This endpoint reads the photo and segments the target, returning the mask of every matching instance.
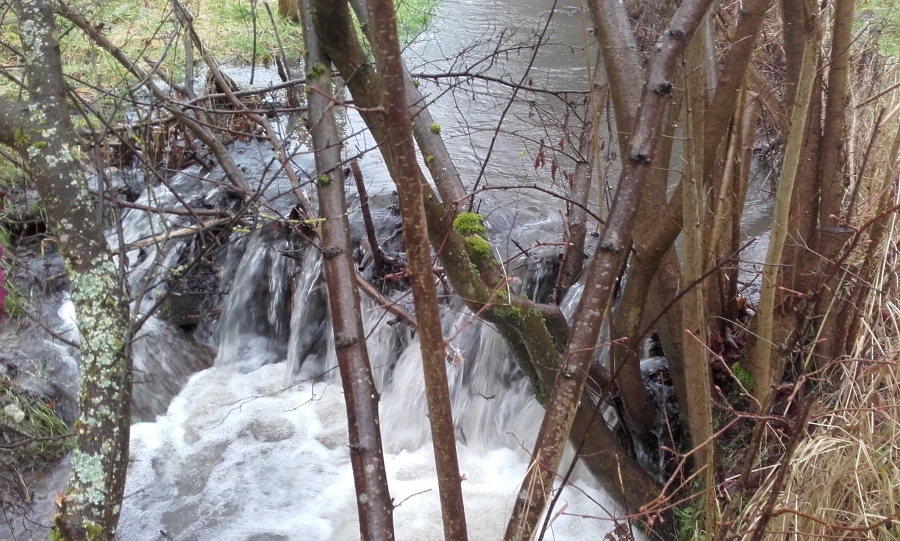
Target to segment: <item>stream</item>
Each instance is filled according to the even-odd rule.
[[[349,458],[345,407],[337,371],[320,257],[291,234],[271,225],[246,234],[235,232],[215,259],[220,291],[214,317],[206,318],[190,335],[155,316],[147,320],[136,346],[135,422],[131,434],[131,459],[119,530],[120,540],[348,541],[359,538],[356,499]],[[447,363],[470,540],[501,539],[543,415],[499,334],[475,319],[457,300],[441,304],[444,336],[451,337],[455,363]],[[419,348],[415,334],[363,296],[363,312],[370,358],[381,395],[380,409],[388,482],[395,507],[396,539],[422,541],[443,539]],[[482,71],[519,80],[530,61],[531,50],[513,50],[489,66],[451,56],[469,46],[473,54],[494,48],[486,40],[501,33],[511,44],[540,32],[552,2],[445,0],[438,8],[431,28],[405,53],[412,72]],[[551,187],[550,155],[565,129],[578,129],[578,119],[561,118],[558,127],[545,130],[539,124],[562,113],[535,96],[520,94],[521,103],[511,106],[480,185],[487,186],[546,184]],[[448,93],[447,83],[422,82],[423,93],[436,100],[430,106],[468,187],[475,182],[510,91],[475,82]],[[486,192],[478,197],[492,243],[500,255],[515,254],[518,245],[559,241],[564,229],[558,199],[528,189]],[[535,86],[583,91],[587,86],[587,65],[593,63],[594,48],[584,46],[586,32],[577,3],[560,2],[544,46],[529,75]],[[580,467],[557,504],[546,538],[561,541],[618,539],[614,518],[622,513]],[[168,286],[158,276],[195,247],[189,237],[128,255],[132,292],[152,283],[134,308],[145,311]],[[273,151],[255,142],[234,144],[235,160],[251,178],[262,182],[273,213],[287,214],[295,201],[285,178],[269,175]],[[394,234],[400,219],[391,212],[393,185],[377,152],[368,152],[360,162],[382,240]],[[34,522],[17,521],[10,532],[0,522],[0,539],[44,539],[55,493],[61,489],[67,467],[65,463],[35,487]],[[221,169],[205,173],[195,167],[173,176],[172,185],[193,206],[222,206],[225,194],[196,178],[221,179]],[[539,258],[559,251],[552,245],[511,262],[512,294],[533,293],[548,279]],[[126,244],[182,225],[178,219],[130,209],[122,217]],[[757,235],[767,226],[771,206],[761,178],[748,197],[745,234]],[[77,341],[71,301],[64,294],[53,297],[52,326]],[[358,133],[345,144],[346,157],[374,146],[352,111],[345,117],[345,133]],[[179,204],[165,186],[146,187],[136,203],[172,208]],[[348,181],[353,238],[364,236],[353,179]],[[293,162],[302,175],[314,175],[314,161],[300,140]],[[256,69],[255,87],[280,83],[274,71]],[[582,289],[576,285],[561,305],[570,318]],[[78,369],[72,349],[55,346],[70,372]],[[548,166],[534,167],[540,140],[547,140]],[[228,73],[244,87],[250,71],[241,68]],[[760,259],[766,243],[756,243],[747,259]],[[560,171],[571,172],[571,160],[559,154]],[[614,181],[618,173],[609,165],[602,172]],[[561,172],[555,186],[563,192]],[[599,208],[599,192],[591,204]]]

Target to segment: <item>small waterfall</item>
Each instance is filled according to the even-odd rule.
[[[237,365],[243,370],[252,370],[264,364],[283,361],[287,355],[290,331],[291,297],[291,282],[296,266],[291,256],[294,249],[289,229],[275,224],[253,232],[248,238],[237,241],[228,256],[229,267],[235,269],[233,279],[227,283],[230,288],[218,327],[219,343],[218,354],[215,362],[217,366]]]
[[[132,460],[119,535],[124,541],[146,540],[146,532],[164,531],[167,536],[186,541],[212,538],[239,541],[266,539],[340,541],[358,539],[356,496],[350,471],[345,409],[332,341],[320,254],[313,248],[294,249],[286,237],[275,231],[257,231],[233,248],[227,259],[235,269],[218,328],[219,352],[214,366],[195,375],[170,406],[167,414],[154,422],[135,425],[132,432]],[[500,335],[458,304],[442,305],[443,334],[450,339],[451,363],[447,364],[468,520],[472,539],[499,539],[523,474],[543,414]],[[381,423],[389,485],[394,502],[404,502],[394,511],[398,539],[424,540],[442,537],[440,514],[418,339],[404,324],[386,325],[391,317],[365,297],[361,306],[371,362],[380,393]],[[574,485],[562,491],[569,514],[606,516],[594,501],[611,510],[617,507],[579,470]],[[560,540],[601,539],[614,525],[561,514],[553,524],[553,535]]]
[[[332,363],[326,363],[327,345],[331,343],[331,330],[323,270],[323,262],[318,250],[310,247],[303,251],[301,266],[302,272],[295,278],[292,303],[294,308],[290,320],[290,338],[288,343],[287,356],[288,376],[292,378],[295,374],[301,379],[317,377],[333,367]]]
[[[216,281],[207,298],[214,306],[210,319],[188,326],[217,345],[214,354],[162,316],[147,319],[135,344],[135,413],[140,422],[132,426],[130,465],[118,536],[124,541],[155,539],[249,541],[277,540],[347,541],[359,538],[355,491],[350,466],[345,405],[337,369],[321,258],[317,249],[298,242],[288,228],[274,223],[246,233],[230,232],[224,248],[209,257],[208,266]],[[471,539],[499,539],[526,469],[543,413],[501,336],[459,303],[441,304],[444,335],[450,340],[447,369]],[[395,319],[364,296],[361,306],[369,354],[380,396],[381,422],[389,486],[395,503],[397,539],[424,540],[443,537],[418,338],[405,324],[387,324]],[[585,520],[582,516],[606,517],[617,508],[580,469],[561,495],[567,512],[554,519],[551,537],[560,541],[601,540],[614,526],[614,522]],[[197,239],[187,237],[149,245],[127,253],[132,292],[150,282],[138,311],[146,310],[168,291],[171,271],[198,252]],[[190,218],[128,209],[123,214],[123,239],[127,245],[192,224]],[[223,190],[199,191],[198,171],[189,171],[169,179],[183,198],[199,208],[225,208],[229,202]],[[147,188],[138,204],[175,208],[178,204],[167,188]],[[533,267],[530,274],[516,277],[523,292],[535,292],[553,278],[546,269]],[[382,232],[400,249],[395,220]],[[577,301],[577,285],[564,305],[570,313]]]

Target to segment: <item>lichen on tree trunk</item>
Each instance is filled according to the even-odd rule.
[[[56,527],[52,535],[70,540],[112,540],[115,536],[124,488],[128,453],[131,395],[131,370],[129,354],[130,320],[121,277],[109,251],[77,154],[80,148],[70,121],[59,49],[51,4],[43,0],[14,1],[25,60],[24,79],[29,92],[28,101],[23,103],[0,101],[0,142],[19,152],[41,197],[47,219],[66,264],[80,338],[79,415],[75,425],[77,441],[72,457],[73,472],[65,493],[58,499],[59,511],[54,520]]]

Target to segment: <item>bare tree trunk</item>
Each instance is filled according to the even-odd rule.
[[[694,452],[695,471],[699,472],[700,486],[704,494],[705,511],[702,524],[710,530],[715,522],[715,466],[711,396],[711,381],[707,343],[705,287],[692,287],[684,294],[682,314],[686,392],[685,400],[680,404],[687,415]],[[705,196],[703,168],[704,159],[703,130],[705,118],[706,84],[703,75],[705,33],[701,27],[693,38],[686,52],[685,83],[685,111],[686,161],[683,187],[684,221],[684,280],[688,285],[697,282],[704,273],[704,240]]]
[[[341,142],[334,116],[330,62],[322,51],[310,20],[308,5],[303,5],[304,39],[306,47],[307,86],[314,90],[308,93],[309,122],[317,168],[316,184],[318,192],[325,274],[336,350],[347,408],[351,462],[356,488],[361,537],[367,541],[390,541],[394,539],[393,506],[387,483],[381,438],[378,407],[378,394],[372,374],[360,309],[358,288],[352,286],[356,272],[353,259],[341,158]]]
[[[72,455],[72,474],[65,494],[58,498],[59,512],[54,519],[56,528],[52,535],[72,541],[114,540],[123,496],[128,455],[132,380],[129,351],[130,319],[121,278],[111,256],[76,153],[79,147],[69,116],[59,45],[51,5],[44,0],[14,1],[25,59],[25,79],[29,93],[28,103],[0,101],[0,142],[19,152],[40,194],[48,219],[66,263],[80,337],[79,415],[75,425],[77,443]]]
[[[448,213],[455,217],[455,207],[468,197],[459,174],[440,133],[431,129],[435,122],[427,106],[425,97],[419,90],[407,68],[403,63],[405,92],[410,111],[414,137],[423,155],[423,159],[434,181]],[[365,0],[350,0],[351,5],[371,41],[369,18]]]
[[[646,185],[642,190],[633,232],[634,240],[640,243],[649,232],[662,226],[671,234],[653,237],[669,244],[665,246],[645,246],[646,250],[629,262],[626,285],[612,327],[614,339],[628,338],[626,342],[613,344],[611,351],[612,372],[618,374],[616,381],[630,427],[639,436],[645,435],[656,423],[656,411],[645,391],[639,363],[639,351],[641,337],[637,336],[650,285],[661,257],[675,239],[680,229],[680,217],[676,223],[667,220],[658,221],[659,211],[666,206],[666,188],[674,128],[678,110],[671,113],[663,128],[668,135],[661,142],[656,159],[662,166],[654,168]],[[641,88],[632,82],[643,80],[643,73],[638,62],[638,53],[634,35],[624,3],[606,0],[595,0],[589,3],[592,19],[609,81],[619,135],[618,140],[622,155],[627,156],[629,138],[638,109]]]
[[[618,136],[620,152],[623,157],[628,155],[630,136],[633,130],[638,111],[638,106],[642,97],[641,88],[636,82],[645,80],[640,67],[637,45],[624,2],[616,0],[590,0],[588,4],[596,36],[603,58],[614,106],[615,120]]]
[[[788,233],[790,209],[795,180],[799,172],[814,84],[817,61],[817,43],[809,38],[805,43],[796,89],[796,99],[793,105],[790,125],[783,166],[783,173],[777,188],[775,213],[762,281],[759,304],[756,316],[756,346],[750,367],[756,387],[755,393],[760,404],[766,404],[770,395],[772,385],[781,374],[783,352],[778,351],[781,340],[773,341],[775,316],[774,312],[780,264]],[[816,9],[809,1],[810,9]]]
[[[597,132],[601,116],[600,112],[606,99],[608,88],[602,57],[599,52],[592,76],[592,87],[579,140],[578,159],[575,166],[573,186],[571,198],[578,205],[572,205],[568,215],[568,226],[569,236],[558,284],[554,294],[554,299],[557,303],[561,302],[566,293],[577,280],[583,269],[584,263],[584,251],[587,229],[587,207],[590,195],[594,170],[595,152],[598,140]]]
[[[435,457],[445,536],[448,541],[463,541],[467,538],[466,519],[464,509],[446,371],[445,350],[435,285],[432,276],[431,250],[423,201],[423,187],[419,180],[409,109],[405,99],[404,73],[393,2],[389,0],[368,0],[373,51],[384,86],[382,104],[384,121],[395,128],[388,134],[388,143],[393,149],[403,225],[404,241],[407,252],[410,280],[414,298],[425,379],[426,393]]]
[[[747,77],[747,71],[756,43],[756,39],[766,15],[774,0],[746,0],[739,11],[733,39],[726,51],[718,84],[707,114],[704,130],[704,174],[707,179],[712,175],[714,162],[719,154],[718,150],[727,133],[740,92],[739,91]]]
[[[627,271],[627,280],[613,320],[611,337],[617,340],[628,339],[624,342],[615,342],[610,349],[611,373],[619,373],[616,382],[631,429],[636,436],[642,437],[655,427],[658,412],[646,392],[640,368],[640,350],[643,337],[641,324],[646,314],[647,300],[660,263],[681,232],[683,211],[682,200],[682,183],[679,184],[670,202],[666,201],[667,182],[676,120],[680,112],[676,106],[670,105],[667,122],[663,129],[665,134],[659,145],[659,167],[654,168],[643,192],[638,212],[633,229],[635,240]],[[681,332],[680,315],[677,332]],[[675,97],[673,104],[679,101],[681,97]]]
[[[545,507],[576,412],[599,335],[600,324],[610,301],[615,283],[631,242],[631,229],[644,185],[658,156],[657,149],[673,85],[671,79],[677,60],[711,4],[711,0],[685,0],[678,9],[658,42],[656,52],[652,58],[627,156],[628,160],[621,176],[610,216],[600,240],[588,273],[585,289],[593,294],[582,297],[560,370],[555,382],[534,450],[532,462],[518,496],[505,536],[506,541],[531,539],[537,522]]]
[[[821,184],[821,196],[819,212],[819,233],[816,243],[817,251],[823,259],[817,273],[822,277],[849,235],[849,229],[842,230],[840,220],[846,174],[841,167],[847,162],[844,141],[846,136],[845,123],[845,111],[848,94],[848,73],[855,5],[855,0],[835,0],[834,5],[832,39],[823,133],[819,163],[819,176]],[[839,355],[845,345],[836,342],[838,319],[832,315],[821,323],[825,326],[820,334],[827,340],[816,347],[822,362],[827,362]],[[829,310],[839,285],[838,279],[832,279],[821,291],[813,317],[820,318]]]
[[[491,284],[480,271],[485,261],[453,226],[454,220],[420,174],[419,180],[425,193],[425,207],[432,244],[437,250],[445,271],[457,293],[470,309],[495,325],[512,350],[519,365],[531,384],[536,398],[541,404],[545,404],[559,364],[559,346],[566,343],[568,328],[557,307],[534,304],[523,298],[499,298],[495,293],[496,284]],[[352,27],[345,4],[314,1],[313,17],[317,31],[331,59],[339,69],[353,96],[355,104],[373,135],[393,176],[398,176],[388,133],[396,127],[384,122],[377,113],[383,88],[382,81],[369,63]],[[621,446],[605,423],[594,423],[587,435],[572,432],[570,438],[576,446],[586,437],[586,447],[604,449],[604,453],[585,453],[582,460],[608,491],[626,505],[629,512],[638,513],[642,504],[658,496],[658,485]],[[582,407],[592,409],[590,395],[583,394]],[[629,490],[628,499],[623,497],[622,479]]]
[[[815,245],[819,223],[819,212],[821,185],[818,173],[818,162],[821,151],[822,123],[822,92],[823,84],[821,56],[817,54],[817,64],[809,108],[809,115],[799,158],[800,164],[794,184],[788,223],[788,236],[785,243],[780,282],[781,290],[777,297],[775,313],[776,321],[773,339],[778,348],[784,348],[793,338],[808,299],[805,295],[812,290],[815,279],[814,272],[821,262],[815,251]],[[821,47],[821,30],[818,7],[815,2],[799,1],[782,2],[784,17],[785,55],[787,67],[785,95],[787,110],[793,115],[792,107],[799,101],[797,90],[802,79],[801,64],[807,45],[810,41],[818,54]]]
[[[752,165],[754,141],[760,106],[758,100],[749,96],[749,91],[744,90],[743,106],[739,106],[737,111],[740,115],[740,121],[737,126],[736,133],[734,171],[729,173],[734,175],[733,188],[730,194],[732,208],[736,210],[731,215],[732,220],[729,229],[729,251],[734,254],[741,246],[741,212],[737,211],[744,208],[749,185]],[[723,269],[728,287],[726,297],[729,301],[726,317],[732,320],[736,320],[738,312],[737,308],[739,265],[735,264],[729,264]]]

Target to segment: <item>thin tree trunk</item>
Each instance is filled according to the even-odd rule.
[[[393,156],[397,173],[396,181],[402,214],[404,241],[407,252],[410,281],[414,297],[425,380],[429,416],[434,449],[445,536],[448,541],[463,541],[467,538],[466,519],[464,509],[446,371],[445,350],[435,285],[432,275],[431,253],[423,199],[423,190],[416,161],[410,114],[405,98],[404,72],[393,2],[389,0],[368,0],[373,51],[384,86],[382,104],[384,121],[395,128],[388,134],[388,143],[394,150]]]
[[[732,219],[730,226],[729,250],[732,254],[739,249],[742,239],[741,224],[742,210],[745,206],[746,198],[748,191],[752,166],[754,141],[760,106],[758,100],[751,97],[745,88],[742,101],[744,105],[738,108],[740,119],[736,132],[738,136],[735,145],[736,159],[734,165],[734,188],[731,192],[731,205],[734,210],[731,215]],[[726,317],[733,320],[737,319],[738,312],[737,308],[739,265],[735,263],[727,265],[724,270],[728,287],[726,297],[729,301]]]
[[[393,506],[387,483],[379,422],[378,396],[371,370],[360,309],[358,288],[352,286],[356,273],[353,260],[341,157],[341,140],[334,117],[330,62],[322,51],[310,20],[308,5],[303,4],[304,39],[306,48],[307,86],[314,90],[308,94],[309,122],[317,170],[316,181],[321,222],[321,240],[324,250],[324,265],[335,346],[347,408],[351,462],[356,489],[361,538],[367,541],[390,541],[394,539]]]
[[[559,365],[558,345],[567,343],[567,325],[547,309],[522,298],[498,298],[473,264],[481,257],[470,252],[471,247],[458,231],[453,229],[453,219],[420,174],[419,180],[424,191],[429,233],[446,272],[458,294],[472,312],[481,314],[484,319],[494,324],[511,348],[520,367],[531,383],[535,397],[541,404],[545,404]],[[392,148],[385,143],[390,140],[388,133],[394,126],[383,122],[377,112],[383,83],[366,59],[366,55],[352,30],[350,16],[343,3],[313,1],[313,17],[317,32],[331,59],[344,77],[362,117],[376,140],[392,175],[396,176]],[[622,494],[622,479],[629,490],[629,499],[621,499],[630,513],[638,513],[642,504],[658,496],[658,485],[621,446],[605,423],[594,423],[587,437],[587,446],[606,449],[604,453],[587,453],[582,459],[608,492],[618,497]],[[585,435],[573,432],[569,438],[577,446]],[[590,397],[584,393],[582,404],[589,408]]]
[[[848,95],[848,73],[855,5],[855,0],[835,0],[834,5],[832,39],[823,133],[819,163],[819,176],[821,184],[821,194],[819,222],[820,227],[816,244],[817,250],[823,260],[818,273],[823,275],[849,236],[840,230],[841,207],[843,202],[845,173],[841,166],[846,163],[845,141],[845,112]],[[824,328],[821,334],[827,340],[816,347],[822,361],[827,362],[839,355],[843,348],[843,344],[836,344],[835,339],[838,321],[833,315],[823,322]],[[836,278],[822,288],[813,317],[821,317],[830,307],[839,284]]]
[[[423,156],[423,160],[431,175],[448,212],[455,217],[457,207],[467,196],[460,175],[438,130],[431,130],[435,122],[427,106],[426,97],[420,92],[404,62],[403,66],[405,95],[409,106],[412,123],[413,134]],[[351,5],[364,30],[371,41],[369,15],[366,5],[366,0],[350,0]]]
[[[374,275],[380,278],[384,278],[384,272],[385,260],[384,253],[379,244],[376,235],[375,225],[371,214],[368,195],[366,189],[365,182],[357,159],[353,158],[351,162],[351,173],[357,188],[358,195],[370,252],[372,256]]]
[[[667,184],[675,124],[679,114],[678,107],[670,105],[668,117],[659,147],[659,163],[667,165],[654,168],[643,192],[638,212],[633,229],[635,240],[627,271],[627,278],[621,298],[618,302],[610,336],[616,340],[627,339],[627,341],[613,343],[610,350],[611,373],[619,373],[616,382],[632,432],[641,438],[656,426],[657,411],[646,392],[640,367],[640,352],[643,328],[641,324],[646,314],[647,299],[660,262],[680,234],[683,214],[682,197],[682,183],[678,185],[671,201],[666,201]],[[672,102],[677,103],[680,97]]]
[[[707,344],[706,315],[703,287],[693,287],[686,292],[682,301],[682,317],[684,348],[684,372],[686,383],[686,400],[680,404],[686,412],[694,451],[694,469],[699,475],[705,509],[702,522],[709,532],[715,522],[715,466],[709,366]],[[704,63],[705,33],[700,29],[694,36],[686,52],[685,149],[687,153],[683,189],[684,219],[684,282],[690,285],[700,279],[704,272],[703,264],[705,243],[704,210],[705,192],[703,169],[704,158],[703,131],[705,116],[706,91],[705,78],[701,74]]]
[[[733,39],[725,53],[718,84],[707,114],[704,130],[704,174],[707,179],[712,175],[714,162],[719,154],[718,150],[727,133],[742,86],[747,77],[747,71],[756,43],[756,39],[766,15],[774,0],[746,0],[739,11]]]
[[[505,540],[530,540],[534,533],[536,524],[544,510],[575,416],[577,405],[582,393],[599,334],[600,324],[611,300],[612,292],[631,242],[631,229],[644,185],[658,156],[657,149],[673,85],[671,79],[677,61],[713,0],[687,0],[679,7],[659,41],[652,59],[625,165],[610,215],[588,273],[585,290],[593,294],[582,297],[560,370],[555,382],[534,450],[532,462],[517,498],[505,536]]]
[[[601,109],[606,99],[608,88],[602,57],[598,52],[592,79],[592,88],[579,142],[578,159],[575,165],[573,187],[571,197],[579,205],[572,205],[568,217],[569,237],[565,260],[562,267],[557,289],[554,293],[556,302],[560,302],[571,287],[578,279],[584,267],[584,251],[587,229],[587,214],[586,210],[590,197],[594,168],[595,148],[597,144]]]
[[[815,251],[815,241],[819,223],[819,210],[821,187],[818,170],[822,131],[821,119],[822,111],[822,60],[819,54],[821,43],[821,31],[818,6],[812,0],[794,1],[781,0],[784,16],[785,57],[787,66],[785,100],[788,111],[793,114],[792,108],[798,100],[797,91],[801,77],[801,65],[805,50],[810,42],[814,44],[817,60],[807,122],[799,159],[800,165],[795,179],[790,209],[786,243],[784,248],[780,285],[782,289],[776,301],[774,342],[780,347],[789,341],[793,330],[798,327],[798,317],[804,312],[807,299],[804,295],[812,290],[815,279],[814,272],[821,263]]]
[[[641,87],[635,82],[644,80],[640,65],[637,45],[624,2],[619,0],[590,0],[588,4],[596,37],[602,54],[612,97],[620,152],[623,157],[628,155],[630,136],[633,130],[638,108],[642,95]]]
[[[755,394],[760,404],[766,404],[776,377],[780,377],[781,351],[777,352],[773,360],[773,349],[777,349],[781,344],[773,341],[774,312],[778,276],[789,225],[789,215],[795,179],[798,173],[806,128],[817,63],[816,44],[813,40],[806,40],[792,113],[781,178],[776,191],[776,204],[771,235],[762,280],[759,305],[756,314],[756,347],[749,367],[755,383]]]

